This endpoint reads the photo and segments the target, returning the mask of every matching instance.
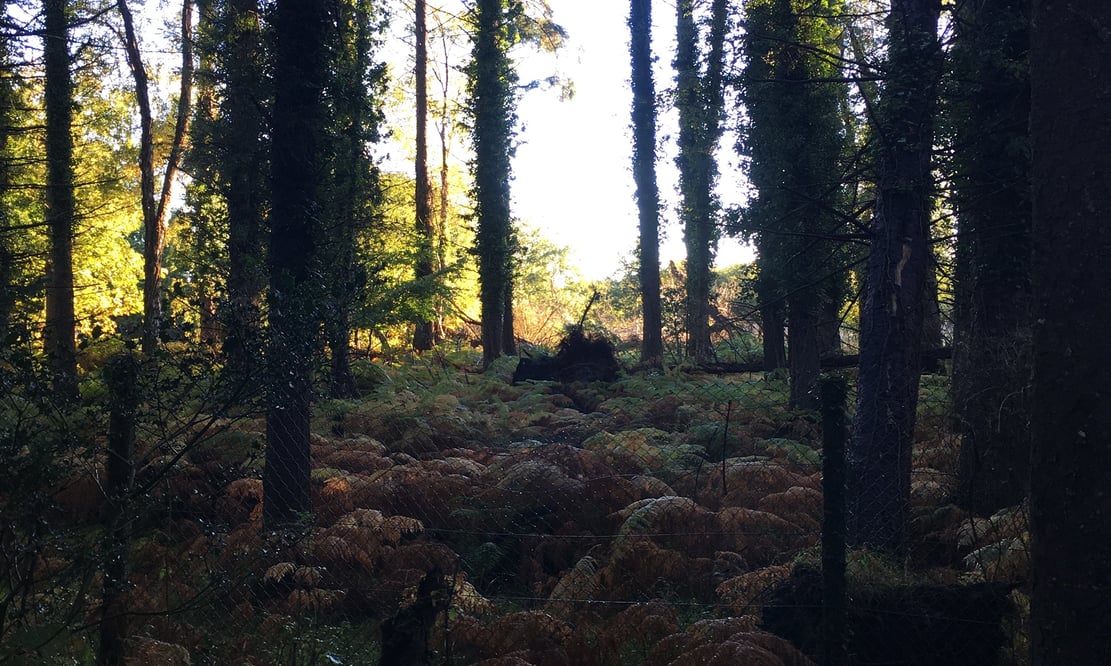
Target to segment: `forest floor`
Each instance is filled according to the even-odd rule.
[[[795,646],[764,628],[761,614],[795,570],[820,567],[822,524],[821,424],[816,413],[787,409],[787,382],[765,374],[715,375],[679,372],[623,375],[613,383],[511,382],[512,359],[477,374],[461,359],[441,356],[394,366],[367,363],[360,366],[361,399],[318,401],[311,428],[313,519],[301,528],[265,534],[260,523],[265,422],[258,415],[216,419],[145,497],[130,551],[132,584],[128,597],[136,658],[212,664],[337,664],[388,663],[586,664],[809,663]],[[959,438],[950,430],[946,377],[923,378],[914,461],[909,558],[896,563],[864,552],[849,553],[850,591],[854,585],[934,584],[1022,580],[1027,540],[1022,507],[990,518],[972,518],[950,504]],[[60,494],[74,515],[90,515],[79,491]],[[1007,635],[1008,650],[1022,637],[1020,612]]]

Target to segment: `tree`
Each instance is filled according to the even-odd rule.
[[[352,310],[367,273],[356,259],[356,242],[360,231],[370,225],[374,205],[379,198],[378,172],[367,152],[367,146],[380,140],[379,130],[382,120],[380,102],[385,70],[371,62],[375,13],[372,4],[366,0],[347,0],[334,5],[338,13],[331,41],[329,95],[331,117],[327,151],[331,160],[323,205],[324,221],[322,252],[330,290],[324,315],[325,334],[331,357],[331,377],[330,392],[333,397],[355,397],[357,389],[349,358]]]
[[[676,105],[679,115],[678,155],[676,159],[680,184],[680,219],[683,225],[687,257],[687,294],[686,317],[688,339],[687,354],[696,363],[709,362],[712,357],[709,323],[713,257],[717,241],[717,204],[714,192],[717,174],[715,151],[721,135],[721,118],[723,103],[724,42],[728,26],[728,3],[724,0],[714,0],[712,4],[705,68],[700,65],[698,55],[699,32],[692,0],[679,0],[677,4],[676,91]]]
[[[7,202],[0,198],[0,341],[9,342],[18,300],[16,241],[14,215]],[[9,71],[13,46],[8,34],[0,34],[0,66],[4,71],[4,75],[0,80],[0,193],[7,193],[12,184],[12,150],[10,139],[14,133],[16,118],[16,96],[14,72]],[[0,15],[6,14],[7,0],[0,0]]]
[[[510,204],[511,166],[516,119],[515,111],[516,97],[514,89],[517,79],[508,51],[511,42],[508,28],[512,18],[507,13],[504,0],[477,0],[475,7],[475,27],[469,87],[472,105],[474,153],[474,187],[475,217],[477,222],[476,251],[478,255],[484,366],[513,347],[512,325],[506,314],[511,311],[513,254],[512,214]]]
[[[911,461],[920,368],[920,354],[927,272],[932,269],[930,235],[933,183],[931,158],[941,55],[936,29],[940,7],[936,0],[892,0],[886,24],[888,34],[886,77],[876,111],[877,193],[866,272],[866,289],[861,311],[860,356],[857,405],[848,455],[849,543],[898,553],[905,545],[905,514],[909,500]]]
[[[267,188],[269,142],[265,120],[271,93],[265,80],[263,34],[258,0],[229,0],[219,5],[214,64],[217,78],[223,82],[219,118],[212,130],[217,183],[226,203],[228,268],[225,299],[220,316],[226,331],[223,350],[227,365],[234,376],[249,377],[262,354],[261,310],[266,281],[265,211],[269,203]]]
[[[428,85],[427,81],[428,53],[427,9],[425,0],[416,0],[414,7],[415,21],[415,65],[416,139],[415,172],[415,220],[418,243],[415,276],[417,280],[426,279],[434,273],[434,231],[432,221],[432,195],[428,169],[428,144],[427,137],[428,115]],[[432,322],[428,317],[422,317],[415,324],[412,347],[419,351],[431,349],[435,341]]]
[[[148,79],[132,15],[126,0],[117,0],[117,7],[123,22],[125,51],[135,85],[135,93],[140,119],[140,189],[143,217],[144,261],[143,299],[144,307],[142,344],[144,353],[151,354],[160,344],[162,317],[162,266],[166,237],[166,223],[172,185],[183,150],[184,139],[187,134],[192,85],[192,0],[183,0],[181,37],[182,43],[181,89],[178,101],[177,122],[159,196],[156,200],[154,164],[154,131]]]
[[[758,194],[745,213],[745,222],[758,247],[761,300],[767,299],[771,326],[782,328],[775,320],[783,303],[787,304],[791,406],[816,408],[820,357],[828,343],[822,340],[822,319],[832,306],[834,323],[841,306],[842,256],[832,236],[842,224],[842,161],[847,133],[840,115],[847,94],[840,78],[841,30],[834,19],[843,9],[837,0],[818,3],[793,0],[750,0],[746,5],[747,18],[744,48],[747,63],[742,77],[748,119],[741,147],[749,158],[749,177]],[[780,351],[771,349],[765,359],[773,359]],[[835,322],[832,337],[837,338]]]
[[[267,356],[270,369],[270,405],[266,417],[267,444],[263,477],[263,524],[269,529],[293,523],[311,509],[309,439],[311,379],[317,329],[320,318],[317,305],[321,290],[318,256],[321,180],[324,164],[321,133],[325,125],[324,84],[328,79],[326,41],[328,18],[325,5],[314,0],[277,0],[274,15],[274,92],[272,140],[269,318],[270,338]]]
[[[76,214],[73,160],[73,87],[70,67],[68,3],[64,0],[43,0],[44,30],[43,35],[45,68],[46,160],[45,217],[50,236],[50,253],[46,268],[47,286],[46,324],[44,331],[44,343],[52,372],[55,392],[63,400],[76,400],[78,396],[76,359],[73,264],[73,237]]]
[[[1030,502],[1031,532],[1031,663],[1036,666],[1064,664],[1088,665],[1105,664],[1111,660],[1111,611],[1106,602],[1111,590],[1111,540],[1104,538],[1111,530],[1111,412],[1106,407],[1106,397],[1111,391],[1111,349],[1104,334],[1111,317],[1111,268],[1104,250],[1111,246],[1111,192],[1106,185],[1111,174],[1111,117],[1106,112],[1111,93],[1111,4],[1089,2],[1083,8],[1056,0],[1036,0],[1032,5],[1032,33],[1030,59],[1033,208],[1033,242],[1034,362],[1031,413],[1033,444]]]
[[[638,276],[640,285],[642,329],[641,362],[649,367],[662,364],[663,351],[659,253],[659,195],[655,169],[656,151],[656,122],[655,89],[652,71],[651,36],[651,0],[632,0],[629,17],[632,94],[632,119],[634,140],[633,155],[633,173],[635,182],[639,221]]]
[[[1030,257],[1029,58],[1029,3],[1024,0],[1009,0],[1005,3],[963,2],[954,14],[954,38],[951,54],[953,75],[947,90],[945,111],[951,133],[953,201],[958,220],[953,391],[962,431],[959,477],[961,505],[984,515],[1020,503],[1026,494],[1029,472],[1028,383],[1030,368]]]

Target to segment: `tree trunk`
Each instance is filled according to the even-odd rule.
[[[892,0],[888,21],[889,43],[886,86],[878,107],[879,169],[871,248],[867,264],[866,292],[862,308],[858,398],[849,457],[849,544],[897,553],[905,547],[905,514],[909,500],[911,459],[918,389],[926,275],[931,264],[930,229],[932,198],[931,151],[941,53],[937,37],[939,5],[935,0]]]
[[[713,256],[717,241],[716,208],[713,193],[717,172],[714,154],[719,139],[723,89],[722,85],[723,49],[727,21],[726,3],[721,0],[713,1],[706,70],[703,76],[698,63],[698,32],[692,0],[679,0],[677,4],[676,103],[679,114],[679,155],[676,160],[679,169],[681,198],[680,218],[683,224],[687,257],[686,272],[686,317],[688,357],[696,364],[708,363],[713,357],[709,322]]]
[[[660,284],[659,233],[659,197],[656,173],[656,122],[655,89],[652,71],[651,36],[651,0],[632,0],[629,19],[632,91],[633,95],[632,118],[634,139],[633,156],[633,173],[636,189],[639,223],[638,271],[642,310],[642,331],[641,364],[651,367],[660,367],[663,361],[662,312]]]
[[[510,300],[512,273],[510,189],[515,75],[506,51],[503,0],[478,0],[476,4],[476,27],[472,64],[472,109],[474,118],[475,172],[474,190],[478,225],[476,240],[478,254],[484,366],[488,365],[513,344],[505,335],[512,327],[505,318],[512,305]]]
[[[784,330],[786,323],[786,309],[778,294],[772,289],[763,290],[760,299],[762,304],[760,308],[762,337],[763,359],[764,370],[770,371],[787,366],[787,350]]]
[[[139,112],[140,138],[139,160],[141,205],[143,218],[144,248],[143,315],[142,348],[144,353],[151,354],[160,346],[162,304],[161,299],[161,273],[165,231],[157,222],[157,206],[155,198],[155,188],[153,142],[153,121],[149,93],[148,80],[131,12],[125,0],[117,0],[117,7],[123,21],[125,51],[135,85],[135,96]]]
[[[1111,394],[1111,348],[1105,336],[1111,320],[1111,267],[1105,250],[1111,247],[1111,189],[1111,116],[1107,112],[1111,97],[1111,3],[1087,3],[1082,6],[1057,0],[1034,0],[1031,44],[1033,229],[1034,362],[1032,412],[1033,453],[1030,502],[1032,547],[1031,662],[1034,666],[1063,665],[1092,666],[1111,663],[1111,566],[1111,416],[1106,397]]]
[[[427,69],[428,64],[427,41],[426,0],[416,0],[414,5],[415,21],[416,152],[415,159],[415,208],[417,243],[415,276],[418,281],[427,280],[433,273],[433,244],[434,238],[431,205],[431,191],[428,168],[427,118],[428,114]],[[415,323],[413,348],[418,351],[430,350],[434,343],[432,320],[421,316]]]
[[[50,236],[50,253],[46,267],[46,321],[44,333],[44,345],[50,364],[55,394],[64,401],[75,401],[78,397],[76,362],[73,266],[73,238],[76,208],[74,186],[72,120],[72,83],[68,45],[67,0],[43,0],[44,29],[46,141],[47,180],[45,217]]]
[[[319,271],[317,256],[320,181],[323,164],[321,135],[326,119],[323,96],[327,76],[325,39],[327,20],[326,6],[313,0],[277,0],[274,18],[275,60],[275,94],[273,111],[272,200],[270,245],[269,350],[271,402],[266,417],[267,446],[263,479],[263,523],[267,530],[295,523],[311,510],[309,436],[312,362],[316,349],[316,333],[320,319],[317,304],[323,293],[313,276]]]
[[[335,91],[335,100],[330,106],[333,116],[331,122],[339,128],[330,141],[332,183],[324,205],[327,228],[327,243],[323,248],[330,285],[330,301],[325,313],[325,332],[332,359],[331,395],[340,399],[357,396],[357,387],[350,363],[351,315],[357,302],[364,269],[357,262],[358,233],[369,225],[368,213],[379,193],[377,173],[367,156],[366,146],[378,137],[377,117],[379,110],[371,92],[377,85],[370,60],[373,43],[371,23],[374,11],[371,0],[347,0],[338,4],[340,15],[333,28],[336,36],[332,50],[330,88]]]
[[[954,127],[954,201],[958,218],[957,261],[955,280],[953,394],[962,435],[958,477],[958,503],[985,516],[1022,501],[1027,494],[1030,470],[1029,383],[1032,362],[1030,346],[1030,299],[1031,221],[1029,135],[1030,92],[1029,71],[1029,2],[1022,0],[991,3],[980,0],[963,4],[955,14],[952,56],[955,82],[948,103]]]
[[[813,292],[797,291],[788,300],[788,364],[790,376],[790,388],[789,405],[794,408],[815,409],[819,408],[819,398],[817,384],[821,370],[821,350],[819,336],[819,315]]]
[[[0,202],[0,343],[10,343],[14,339],[9,337],[12,332],[13,319],[16,309],[19,288],[16,282],[16,258],[12,226],[14,213],[5,202]],[[10,140],[14,133],[16,100],[15,79],[11,74],[0,79],[0,192],[7,192],[12,184],[12,158]],[[0,35],[0,62],[10,63],[13,47],[11,37]],[[0,0],[0,15],[6,15],[8,0]]]
[[[262,357],[261,308],[266,281],[266,261],[264,225],[266,146],[260,100],[264,98],[261,56],[262,47],[258,0],[232,0],[225,9],[228,32],[224,67],[227,78],[223,104],[225,152],[222,157],[228,220],[228,259],[227,300],[221,316],[225,324],[226,335],[223,349],[229,373],[241,381],[255,374]]]

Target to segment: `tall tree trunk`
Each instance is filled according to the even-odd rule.
[[[427,280],[433,273],[433,245],[434,239],[431,204],[431,190],[428,169],[428,143],[427,138],[428,110],[427,69],[428,65],[426,0],[416,0],[414,7],[415,19],[416,152],[415,159],[415,206],[417,249],[415,276],[418,281]],[[431,320],[422,316],[415,323],[413,342],[414,349],[420,351],[431,349],[434,343],[433,326]]]
[[[763,359],[765,370],[770,371],[787,366],[787,353],[785,333],[786,319],[786,308],[781,294],[774,280],[766,279],[763,268],[758,276],[757,288],[760,307]],[[758,259],[758,266],[770,261],[762,252]]]
[[[156,187],[154,169],[153,124],[148,81],[132,16],[126,0],[117,0],[117,6],[123,22],[125,51],[135,84],[135,93],[140,119],[140,149],[139,158],[141,201],[144,237],[144,268],[143,299],[144,307],[142,347],[145,354],[153,353],[161,344],[162,308],[162,263],[166,237],[166,217],[173,181],[180,160],[187,131],[192,87],[192,0],[184,0],[182,14],[183,64],[181,74],[182,79],[174,137],[163,180],[160,199],[155,198]]]
[[[73,234],[76,212],[74,185],[72,121],[72,83],[68,45],[67,0],[43,0],[44,28],[46,143],[47,178],[45,215],[50,237],[50,253],[46,268],[46,323],[44,333],[44,343],[53,376],[54,391],[61,400],[73,401],[78,398],[76,359],[73,266]]]
[[[806,409],[817,409],[819,405],[819,396],[817,392],[817,384],[821,369],[821,352],[819,332],[820,318],[816,294],[811,290],[801,290],[793,293],[788,300],[788,340],[789,344],[788,365],[790,376],[789,403],[791,407]]]
[[[155,187],[153,141],[153,121],[149,93],[148,78],[143,61],[132,15],[126,0],[117,0],[117,7],[123,21],[125,50],[135,86],[135,96],[139,112],[140,134],[139,166],[140,170],[140,189],[144,239],[143,255],[144,259],[142,348],[145,354],[153,353],[160,345],[161,319],[162,310],[161,295],[163,246],[165,242],[164,231],[157,223],[157,206],[155,198]]]
[[[474,163],[476,214],[478,225],[476,242],[478,255],[484,365],[489,365],[513,342],[506,340],[507,327],[506,314],[511,307],[512,253],[510,191],[515,76],[506,50],[504,0],[477,0],[471,88],[473,100],[475,159]]]
[[[13,318],[16,308],[18,288],[16,281],[16,257],[14,244],[12,211],[5,202],[0,201],[0,343],[8,342],[12,330]],[[9,73],[0,80],[0,192],[7,192],[12,184],[12,155],[9,141],[14,132],[16,97],[14,77]],[[0,62],[6,67],[10,65],[13,45],[7,35],[0,36]],[[0,15],[6,15],[8,0],[0,0]]]
[[[227,300],[221,314],[226,333],[223,349],[229,373],[242,380],[253,375],[262,358],[261,309],[266,281],[266,263],[264,217],[267,155],[261,104],[265,94],[263,90],[262,42],[258,0],[231,0],[226,8],[226,23],[230,28],[223,64],[227,79],[222,106],[224,123],[222,131],[226,145],[222,158],[228,219],[228,257]]]
[[[270,407],[266,416],[267,447],[263,477],[263,523],[267,530],[294,523],[311,510],[309,436],[312,360],[315,356],[321,288],[316,282],[319,229],[323,128],[326,118],[323,96],[327,73],[326,34],[327,8],[316,0],[278,0],[274,16],[275,59],[274,70],[275,89],[272,134],[271,214],[269,320]]]
[[[1106,250],[1111,247],[1111,116],[1107,112],[1111,99],[1111,3],[1078,4],[1056,0],[1034,0],[1031,43],[1033,235],[1034,364],[1032,410],[1033,453],[1030,502],[1032,547],[1031,662],[1034,666],[1064,665],[1092,666],[1111,663],[1111,566],[1111,416],[1106,397],[1111,394],[1111,348],[1105,336],[1111,317],[1111,269]]]
[[[347,0],[337,5],[341,15],[335,24],[336,40],[333,49],[331,89],[336,91],[332,105],[333,121],[340,129],[332,140],[331,159],[332,188],[325,204],[328,229],[325,253],[330,285],[330,302],[325,314],[325,332],[331,358],[331,396],[344,398],[356,397],[358,391],[350,362],[351,316],[358,294],[360,269],[356,259],[357,233],[366,225],[368,204],[378,196],[377,175],[366,153],[366,144],[377,136],[373,105],[368,84],[372,43],[370,22],[373,11],[368,0]]]
[[[954,402],[961,424],[961,447],[958,474],[958,503],[982,516],[1021,502],[1027,493],[1030,455],[1029,396],[1031,316],[1030,311],[1031,209],[1029,139],[1029,1],[1023,0],[990,3],[979,0],[962,4],[955,15],[952,54],[954,74],[948,102],[954,128],[954,201],[958,218],[953,387]]]
[[[632,0],[629,19],[632,91],[633,95],[632,120],[634,137],[633,158],[633,173],[636,189],[639,223],[638,272],[642,309],[642,330],[641,363],[646,366],[659,367],[663,360],[662,315],[659,248],[659,197],[656,173],[656,121],[655,88],[652,71],[651,34],[651,0]]]
[[[878,107],[879,170],[870,255],[867,264],[866,292],[862,310],[858,396],[849,456],[849,544],[900,553],[905,545],[905,514],[909,500],[911,459],[918,389],[926,275],[931,265],[930,229],[932,196],[931,154],[941,54],[936,31],[940,5],[936,0],[892,0],[887,26],[889,37],[886,85]]]
[[[682,201],[680,211],[687,254],[686,277],[686,300],[687,354],[694,363],[708,363],[713,357],[709,323],[713,256],[717,243],[716,207],[713,194],[717,173],[714,153],[719,139],[723,89],[722,84],[723,50],[727,21],[726,3],[722,0],[713,1],[706,70],[703,76],[698,60],[698,33],[692,0],[679,0],[677,4],[676,103],[679,113],[679,155],[676,160],[679,170]]]

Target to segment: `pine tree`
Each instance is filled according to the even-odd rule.
[[[295,522],[311,509],[309,439],[312,362],[315,356],[321,294],[319,256],[322,175],[325,164],[322,135],[327,116],[323,98],[328,77],[326,37],[329,20],[325,6],[315,0],[277,0],[274,15],[274,93],[272,139],[270,266],[269,310],[270,338],[267,355],[270,368],[270,405],[266,417],[267,448],[263,476],[263,523],[269,529]]]
[[[52,373],[55,392],[62,400],[76,400],[78,396],[76,361],[73,264],[73,238],[76,210],[73,158],[73,86],[70,66],[68,3],[64,0],[43,0],[44,32],[46,139],[45,149],[47,168],[45,217],[50,236],[50,254],[47,264],[47,300],[44,342]]]

